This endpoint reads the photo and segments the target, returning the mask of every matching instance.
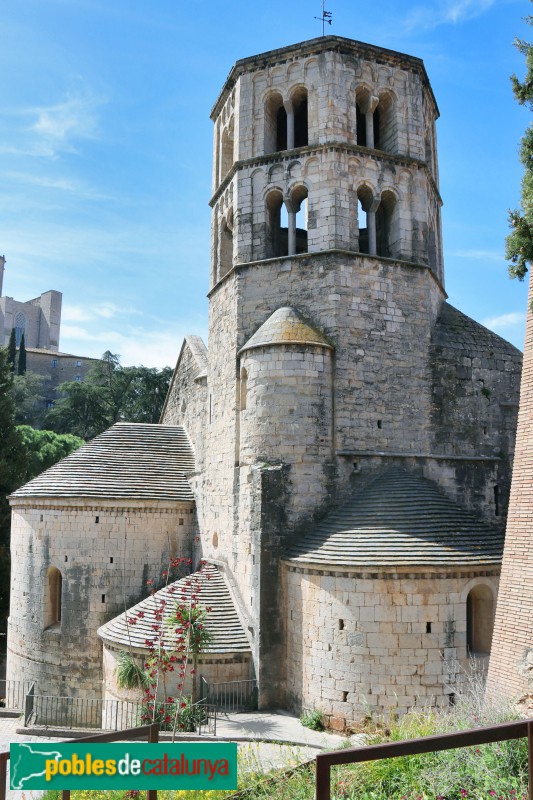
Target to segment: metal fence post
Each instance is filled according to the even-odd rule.
[[[322,760],[319,755],[316,758],[316,785],[315,800],[331,800],[330,773],[330,765],[326,760]]]

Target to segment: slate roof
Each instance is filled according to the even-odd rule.
[[[294,344],[319,346],[333,349],[331,344],[327,340],[324,335],[316,330],[305,320],[297,309],[290,307],[283,307],[276,310],[263,324],[241,349],[238,354],[254,348],[266,346]]]
[[[174,603],[181,600],[183,593],[188,598],[190,591],[186,583],[192,578],[198,578],[199,587],[198,600],[201,605],[211,609],[207,614],[205,626],[213,634],[213,638],[205,652],[211,653],[250,652],[250,647],[245,633],[234,606],[231,595],[224,576],[214,565],[206,564],[200,571],[179,580],[162,589],[134,606],[125,613],[127,618],[136,620],[135,624],[128,624],[123,613],[108,622],[98,629],[98,636],[116,646],[127,647],[130,641],[133,647],[147,650],[146,639],[153,640],[155,619],[154,612],[160,608],[160,599],[165,600],[169,611]],[[144,615],[139,618],[139,611]]]
[[[519,360],[523,357],[519,349],[495,333],[461,312],[453,306],[445,302],[442,306],[438,319],[432,333],[432,346],[455,350],[466,350],[482,357],[492,356],[500,354],[507,357],[514,356]]]
[[[361,568],[437,566],[441,567],[500,564],[503,550],[503,532],[492,528],[447,498],[435,484],[399,468],[393,468],[382,474],[344,505],[328,515],[290,548],[286,555],[292,562]]]
[[[14,499],[28,497],[60,497],[138,499],[181,501],[193,501],[192,492],[185,474],[194,470],[194,457],[192,449],[183,427],[152,424],[117,423],[16,491],[10,497]]]

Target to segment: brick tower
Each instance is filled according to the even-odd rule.
[[[533,694],[533,314],[530,309],[533,301],[533,281],[530,275],[527,321],[516,445],[506,536],[492,650],[487,684],[495,692],[502,692],[508,696],[518,698]]]

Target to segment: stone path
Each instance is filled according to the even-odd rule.
[[[252,712],[230,715],[221,715],[217,721],[217,739],[237,741],[243,757],[242,762],[244,769],[266,772],[273,768],[290,767],[311,759],[321,750],[334,749],[347,740],[338,734],[312,731],[301,725],[298,718],[284,712],[269,713]],[[21,727],[21,719],[0,717],[0,752],[7,750],[12,742],[33,741],[61,741],[65,738],[24,735],[17,734],[16,730]],[[6,800],[37,800],[44,793],[37,791],[12,791],[8,789]],[[363,743],[363,736],[355,736],[350,739],[352,747]],[[213,736],[205,739],[213,742]]]

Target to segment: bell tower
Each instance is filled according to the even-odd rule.
[[[279,607],[280,563],[288,538],[349,491],[355,453],[422,453],[430,451],[431,388],[427,349],[444,294],[435,122],[439,112],[421,59],[335,36],[327,36],[237,61],[213,107],[214,136],[206,458],[202,480],[204,557],[225,562],[248,619],[262,706],[280,700],[283,649]]]

